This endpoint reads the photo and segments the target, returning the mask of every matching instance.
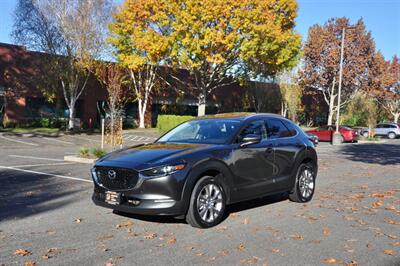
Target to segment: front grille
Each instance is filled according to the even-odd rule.
[[[131,189],[135,187],[137,183],[138,179],[138,172],[130,169],[121,168],[105,167],[96,167],[95,170],[97,178],[97,182],[101,185],[107,189],[114,190],[122,190]],[[114,171],[110,174],[110,171]]]

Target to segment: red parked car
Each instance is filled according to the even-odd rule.
[[[313,130],[309,130],[305,132],[308,133],[313,134],[318,137],[320,141],[332,141],[332,137],[334,132],[335,132],[336,127],[334,126],[323,126]],[[358,135],[357,131],[349,127],[345,126],[340,126],[339,131],[342,137],[342,142],[356,142],[358,138]]]

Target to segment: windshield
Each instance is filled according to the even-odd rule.
[[[172,130],[160,138],[157,142],[161,142],[166,143],[170,142],[189,143],[217,144],[222,144],[232,137],[240,126],[241,122],[236,120],[216,119],[207,119],[201,120],[190,121],[182,124]]]

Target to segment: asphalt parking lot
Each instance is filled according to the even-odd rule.
[[[319,158],[319,173],[317,181],[317,190],[313,201],[307,204],[292,203],[283,196],[274,196],[229,206],[229,217],[215,228],[206,230],[194,229],[182,221],[166,217],[145,217],[133,215],[124,216],[115,214],[110,210],[95,206],[91,201],[92,184],[89,173],[90,165],[64,162],[62,156],[76,153],[81,146],[100,145],[100,135],[67,135],[59,137],[37,136],[25,137],[3,134],[0,139],[0,265],[22,265],[30,261],[40,265],[130,265],[204,265],[325,265],[400,265],[400,139],[378,144],[346,144],[334,147],[323,142],[317,147]],[[123,137],[127,145],[154,140],[154,136],[128,134]]]

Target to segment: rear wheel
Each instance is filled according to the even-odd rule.
[[[368,132],[363,132],[362,134],[365,138],[368,137]]]
[[[186,220],[191,226],[201,228],[207,228],[212,227],[220,223],[223,217],[225,211],[226,203],[226,196],[223,188],[221,183],[214,177],[209,176],[205,176],[200,179],[195,186],[192,192],[190,201],[190,205],[186,216]]]
[[[307,202],[311,200],[313,196],[315,189],[315,167],[312,163],[300,164],[297,172],[295,185],[292,191],[289,195],[289,200],[296,202]]]
[[[393,132],[389,132],[387,136],[388,136],[389,139],[395,139],[396,138],[396,134]]]

